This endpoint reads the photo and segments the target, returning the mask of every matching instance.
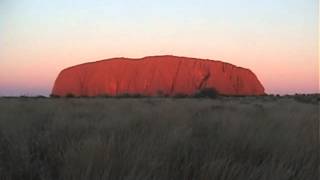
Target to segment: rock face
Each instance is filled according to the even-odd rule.
[[[179,94],[184,94],[191,95],[202,89],[213,88],[221,94],[230,95],[265,95],[264,88],[254,73],[248,69],[243,68],[230,64],[219,61],[207,60],[191,58],[171,56],[153,56],[140,59],[118,58],[111,59],[77,65],[63,70],[56,79],[52,92],[53,95],[64,96],[68,94],[72,94],[76,96],[94,96],[106,94],[110,95],[129,94],[140,94],[150,96],[154,96],[160,93],[172,96]]]

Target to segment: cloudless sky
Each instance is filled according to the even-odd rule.
[[[317,0],[161,0],[155,1],[149,0],[39,0],[0,0],[0,96],[7,95],[49,95],[55,79],[61,69],[81,63],[116,57],[141,57],[153,55],[173,55],[220,60],[251,69],[263,83],[268,93],[290,94],[295,93],[312,93],[319,92],[319,41],[318,37],[319,25],[319,4]]]

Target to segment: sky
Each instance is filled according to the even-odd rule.
[[[319,92],[319,17],[319,0],[160,0],[156,1],[146,0],[17,0],[0,0],[0,96],[39,95],[49,95],[56,77],[61,70],[69,66],[92,61],[116,57],[127,57],[136,58],[154,55],[171,55],[220,60],[251,69],[258,77],[264,86],[267,93],[274,94],[313,93]]]

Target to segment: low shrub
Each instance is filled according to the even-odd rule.
[[[219,94],[218,91],[212,88],[204,88],[206,89],[202,89],[193,95],[193,97],[198,98],[214,98],[218,97]]]
[[[105,93],[106,94],[101,94],[94,97],[99,98],[109,98],[113,96],[109,96],[111,95]]]
[[[60,98],[60,96],[58,95],[52,94],[51,93],[49,97],[52,98]]]
[[[136,93],[137,94],[124,93],[123,94],[119,94],[113,97],[118,98],[141,98],[146,97],[144,95]]]
[[[191,97],[189,95],[181,93],[177,93],[179,94],[175,94],[175,95],[171,97],[176,98],[186,98]]]
[[[296,94],[293,96],[294,100],[295,100],[299,102],[306,103],[316,104],[319,103],[320,99],[320,95],[318,94],[308,94],[310,95],[302,94]]]
[[[68,95],[67,93],[65,97],[68,98],[74,98],[76,96],[74,94],[70,93],[68,93]]]

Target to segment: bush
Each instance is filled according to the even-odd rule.
[[[176,98],[186,98],[191,97],[189,95],[181,93],[177,93],[179,94],[175,94],[175,95],[171,97]]]
[[[50,93],[50,98],[60,98],[60,96],[59,95],[51,94]]]
[[[301,102],[304,103],[308,103],[315,104],[319,103],[320,97],[320,95],[318,94],[308,94],[310,95],[302,94],[295,94],[293,97],[295,101]]]
[[[219,93],[218,95],[218,91],[212,88],[206,88],[204,89],[203,89],[194,94],[193,97],[198,98],[214,98],[218,97]]]
[[[137,94],[124,93],[122,94],[117,95],[114,97],[119,98],[139,98],[146,97],[144,95],[136,93]]]
[[[136,93],[138,94],[131,94],[130,97],[133,98],[141,98],[146,97],[144,95],[140,94]]]
[[[69,93],[64,97],[69,98],[74,98],[76,96],[74,94],[70,93]]]
[[[37,96],[34,97],[40,99],[48,98],[46,96],[39,95]]]
[[[163,91],[159,91],[156,93],[156,97],[169,97],[169,94],[163,92]]]
[[[104,93],[106,94],[103,94],[95,96],[95,97],[100,98],[109,98],[113,96],[109,96],[111,95]]]

